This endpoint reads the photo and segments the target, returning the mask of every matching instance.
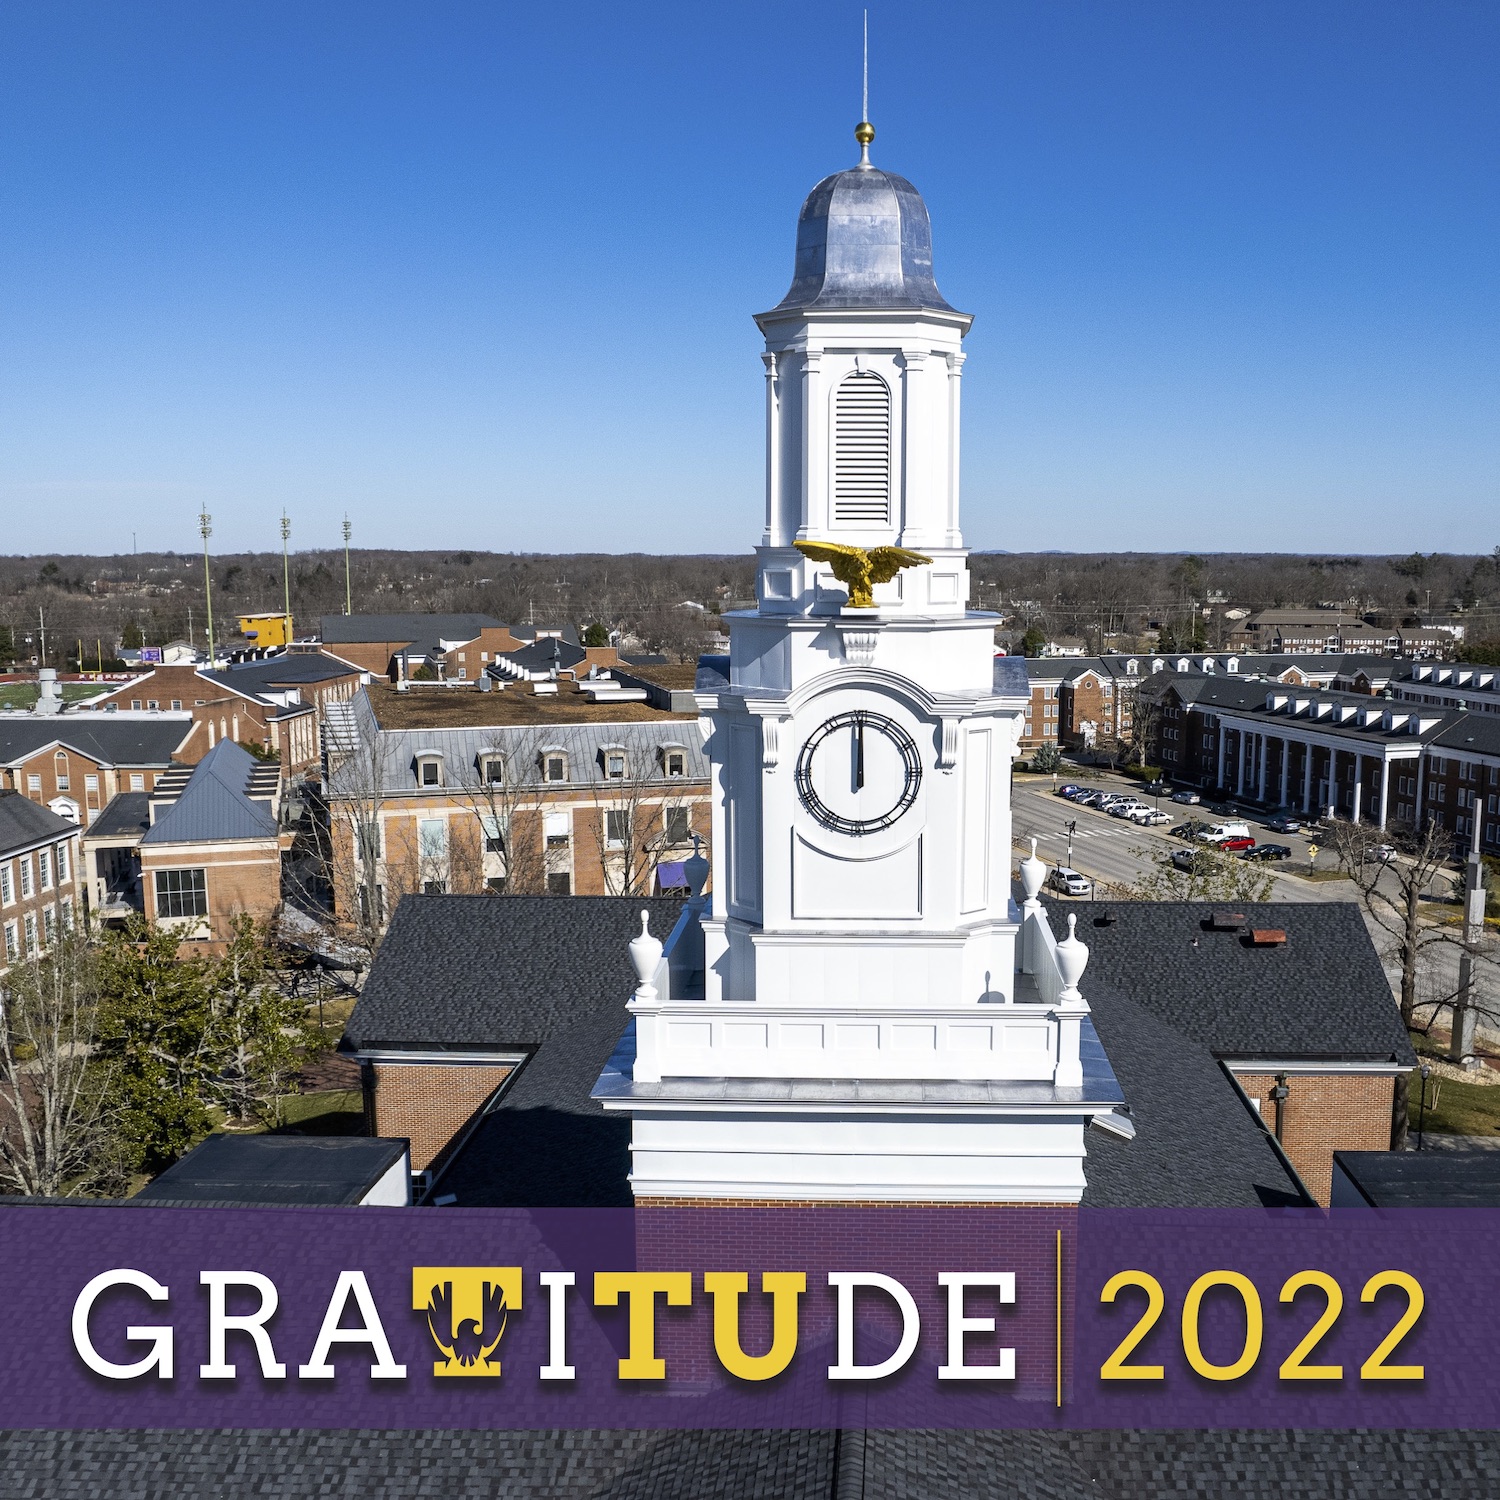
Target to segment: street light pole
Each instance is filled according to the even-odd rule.
[[[1424,1063],[1419,1070],[1421,1081],[1417,1146],[1418,1151],[1423,1150],[1423,1140],[1427,1102],[1427,1084],[1431,1071],[1430,1065]]]
[[[1069,820],[1066,825],[1067,835],[1067,865],[1069,869],[1073,869],[1072,862],[1072,857],[1073,837],[1076,830],[1076,820]]]
[[[284,632],[286,639],[286,645],[290,645],[293,632],[290,604],[289,573],[289,559],[288,548],[290,532],[290,521],[284,509],[280,524],[281,537],[283,544],[284,588]]]
[[[346,572],[346,605],[345,612],[346,616],[352,614],[352,596],[350,566],[350,543],[352,532],[351,524],[346,514],[343,523],[342,532],[344,544]]]
[[[208,665],[211,670],[215,659],[211,596],[211,576],[208,541],[212,531],[210,514],[205,510],[199,515],[199,529],[204,542],[205,592],[207,623]]]

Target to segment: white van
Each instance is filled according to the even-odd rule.
[[[1206,843],[1218,844],[1230,839],[1251,838],[1247,822],[1222,822],[1213,824],[1198,834],[1199,840]]]

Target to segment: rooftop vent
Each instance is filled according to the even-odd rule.
[[[1210,918],[1210,929],[1217,931],[1231,931],[1236,930],[1245,924],[1246,919],[1243,913],[1225,912],[1214,912]]]
[[[1286,932],[1282,929],[1269,928],[1261,929],[1251,929],[1250,938],[1252,946],[1263,947],[1284,945],[1287,940]]]

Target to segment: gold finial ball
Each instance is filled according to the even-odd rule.
[[[856,127],[855,134],[857,142],[863,147],[868,147],[875,138],[875,130],[872,124],[867,121],[862,121]]]

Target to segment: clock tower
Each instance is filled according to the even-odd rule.
[[[757,562],[757,608],[725,616],[731,651],[700,661],[696,694],[713,774],[713,894],[690,904],[658,964],[649,937],[638,941],[634,1027],[595,1092],[605,1107],[633,1115],[633,1186],[638,1200],[919,1201],[1077,1201],[1082,1189],[1083,1126],[1120,1099],[1032,887],[1025,909],[1012,900],[1010,776],[1029,690],[1021,662],[994,656],[994,616],[968,609],[969,577],[959,518],[959,420],[963,338],[973,320],[946,302],[934,280],[928,210],[913,185],[869,162],[870,126],[860,125],[861,161],[817,184],[800,211],[794,277],[786,297],[756,320],[766,339],[766,519]],[[872,606],[858,607],[827,565],[798,550],[797,542],[908,549],[921,559],[874,589]]]

